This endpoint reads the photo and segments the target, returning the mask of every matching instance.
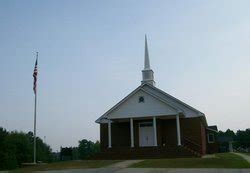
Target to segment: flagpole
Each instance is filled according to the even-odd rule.
[[[35,93],[35,97],[34,112],[34,165],[36,162],[36,115],[37,109],[36,111],[37,103],[37,89],[36,89]],[[36,52],[36,59],[38,59],[38,52]]]
[[[34,163],[36,163],[36,109],[37,99],[37,95],[35,92],[35,98],[34,113]]]

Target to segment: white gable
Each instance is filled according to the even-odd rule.
[[[205,116],[203,113],[190,106],[168,94],[153,86],[148,84],[142,84],[126,97],[118,103],[103,115],[95,121],[98,123],[105,123],[107,119],[114,119],[143,117],[162,116],[176,115],[178,111],[179,112],[183,113],[184,117],[188,118],[193,117]],[[145,101],[144,103],[139,103],[139,99],[140,95],[144,97]]]
[[[164,100],[168,103],[179,109],[187,118],[192,117],[204,116],[204,114],[194,108],[179,100],[168,94],[153,86],[145,85],[144,84],[143,89],[149,93],[150,93]]]
[[[171,115],[175,115],[178,111],[174,108],[155,97],[147,93],[140,89],[126,100],[122,103],[115,109],[108,114],[109,119],[123,118],[140,117],[150,117],[154,116]],[[144,102],[139,103],[139,98],[141,96],[144,98]]]

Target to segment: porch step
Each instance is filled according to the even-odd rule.
[[[101,152],[91,158],[92,159],[109,159],[114,160],[119,159],[123,160],[124,159],[148,159],[167,158],[176,158],[195,157],[200,157],[200,155],[191,150],[186,147],[182,146],[171,146],[167,147],[155,147],[135,148],[113,148],[107,149]]]

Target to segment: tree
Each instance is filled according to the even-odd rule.
[[[250,146],[250,129],[246,129],[245,131],[243,130],[238,130],[236,134],[236,140],[238,143],[240,147],[245,148],[249,148]]]
[[[53,160],[53,156],[52,151],[49,145],[45,144],[41,138],[37,137],[36,138],[36,143],[37,157],[37,161],[50,162],[54,161]],[[31,145],[32,145],[32,153],[33,151],[33,145],[34,139],[33,132],[28,132],[26,136],[27,136],[29,140]]]
[[[21,166],[22,163],[28,162],[32,162],[33,160],[33,147],[34,141],[32,132],[26,133],[14,131],[12,132],[8,132],[4,129],[0,127],[0,170],[11,169],[17,168],[17,167]],[[52,153],[50,147],[46,144],[38,137],[36,138],[37,142],[37,160],[43,161],[44,162],[48,162],[52,161]]]
[[[94,143],[93,150],[94,154],[101,152],[100,151],[100,142],[98,140]]]
[[[79,154],[78,147],[73,147],[72,150],[72,160],[78,160],[79,158]]]
[[[236,134],[234,133],[235,132],[229,129],[228,128],[225,132],[221,131],[218,132],[218,136],[225,136],[232,137],[234,140],[236,138]]]
[[[11,153],[15,155],[18,166],[21,166],[21,163],[27,162],[31,162],[32,158],[32,148],[29,141],[27,137],[24,133],[21,132],[19,133],[15,131],[13,132],[11,132],[5,139],[5,148],[7,152],[7,153]]]
[[[84,139],[80,141],[79,142],[78,150],[79,152],[79,158],[82,159],[86,159],[94,155],[99,152],[100,152],[100,145],[98,141],[95,143],[91,141],[89,141],[85,139]]]
[[[12,169],[17,167],[17,161],[14,152],[13,148],[10,147],[12,146],[6,147],[5,139],[9,134],[6,130],[1,127],[0,128],[0,170],[7,169]]]

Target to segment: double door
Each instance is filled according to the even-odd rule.
[[[144,123],[140,123],[139,126],[139,141],[140,147],[154,146],[154,134],[153,123],[151,122],[146,122]]]

